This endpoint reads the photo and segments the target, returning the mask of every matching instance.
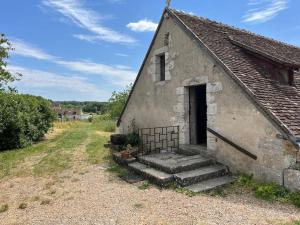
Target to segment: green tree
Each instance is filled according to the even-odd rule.
[[[9,51],[13,50],[13,49],[10,42],[6,39],[4,34],[0,34],[0,91],[4,91],[6,87],[10,90],[15,90],[9,86],[6,86],[10,83],[18,79],[16,77],[21,75],[19,74],[16,76],[10,73],[7,68],[7,63],[6,61],[9,57]]]
[[[129,85],[125,90],[118,92],[113,91],[111,98],[109,99],[108,106],[108,110],[112,118],[118,118],[121,114],[124,107],[129,96],[130,92],[132,88],[132,85]]]

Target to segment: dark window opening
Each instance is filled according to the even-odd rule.
[[[164,45],[167,46],[169,45],[169,35],[170,37],[169,33],[166,33],[164,37]]]
[[[258,65],[257,69],[259,70],[261,74],[262,74],[267,78],[276,81],[280,84],[285,85],[293,85],[294,83],[294,71],[293,69],[286,66],[281,65],[277,63],[272,62],[272,61],[255,56],[252,56],[252,60]]]
[[[165,79],[165,54],[159,56],[160,66],[160,81],[164,81]]]

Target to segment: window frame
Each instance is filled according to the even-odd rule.
[[[159,81],[165,81],[166,79],[166,57],[165,53],[163,53],[157,56],[159,60]]]

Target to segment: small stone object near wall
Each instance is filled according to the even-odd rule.
[[[294,169],[286,169],[284,172],[284,184],[289,190],[294,191],[300,191],[300,170]]]

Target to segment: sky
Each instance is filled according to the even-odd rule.
[[[13,73],[22,73],[21,80],[13,84],[20,93],[38,95],[52,100],[107,101],[113,92],[125,89],[127,85],[133,82],[141,65],[154,34],[166,3],[164,0],[29,0],[1,0],[0,19],[0,33],[4,33],[13,45],[14,49],[8,61],[8,69]],[[285,42],[300,47],[300,16],[299,12],[300,0],[171,0],[171,7],[195,15],[204,17],[241,28]]]

